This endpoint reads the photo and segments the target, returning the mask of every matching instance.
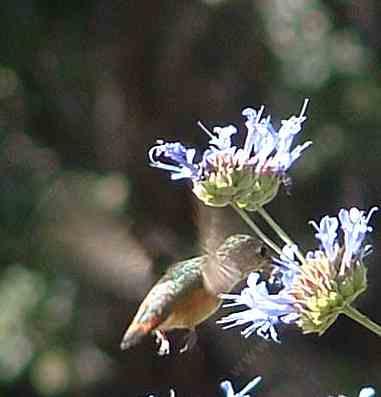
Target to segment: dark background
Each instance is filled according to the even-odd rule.
[[[291,197],[283,191],[267,208],[305,249],[316,248],[312,229],[306,222],[354,205],[367,209],[380,203],[381,119],[381,3],[377,0],[340,1],[304,0],[184,0],[172,1],[82,0],[2,0],[0,7],[0,355],[0,395],[7,396],[141,396],[154,392],[165,397],[172,386],[179,396],[216,396],[220,380],[230,378],[238,389],[258,374],[264,378],[257,391],[258,396],[325,396],[340,393],[355,396],[362,385],[372,384],[381,388],[381,339],[343,316],[322,337],[304,336],[292,329],[282,329],[280,346],[252,337],[243,341],[237,329],[223,331],[215,322],[223,311],[199,327],[199,344],[189,353],[161,358],[156,355],[154,340],[148,337],[142,344],[127,352],[118,351],[123,332],[148,289],[170,262],[197,254],[211,242],[217,243],[230,233],[247,231],[244,225],[227,209],[208,209],[197,203],[186,181],[171,182],[165,172],[148,167],[147,150],[159,138],[184,141],[187,145],[205,147],[208,138],[195,124],[200,118],[210,127],[229,123],[244,124],[239,112],[245,107],[265,105],[275,124],[298,112],[305,97],[311,98],[307,121],[297,142],[313,139],[314,145],[292,169],[293,184]],[[371,219],[375,229],[370,238],[375,250],[369,258],[369,289],[357,302],[359,309],[381,323],[380,288],[381,221],[378,213]],[[178,333],[171,339],[178,344]]]

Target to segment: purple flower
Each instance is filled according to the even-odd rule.
[[[322,218],[319,225],[314,221],[309,221],[318,232],[314,235],[320,240],[323,249],[330,262],[334,262],[340,251],[340,246],[337,235],[337,231],[340,221],[340,227],[343,235],[344,245],[344,252],[341,261],[341,267],[340,272],[342,275],[345,269],[350,267],[353,257],[359,256],[363,257],[370,249],[370,245],[362,246],[367,232],[371,232],[372,228],[368,224],[373,213],[379,209],[376,207],[371,208],[366,217],[365,211],[353,207],[348,210],[344,209],[339,210],[338,218],[326,216]]]
[[[344,240],[345,250],[342,262],[344,266],[349,266],[353,255],[357,255],[359,252],[365,237],[366,233],[372,231],[372,227],[368,226],[368,223],[373,213],[379,209],[377,207],[373,207],[366,217],[364,213],[365,212],[353,207],[349,210],[341,209],[339,213],[339,217],[344,235]],[[369,245],[365,247],[368,249]]]
[[[358,395],[358,397],[374,397],[376,396],[376,392],[374,388],[372,387],[365,387],[361,389]],[[347,397],[347,396],[340,394],[337,397]],[[335,396],[330,395],[327,397],[335,397]]]
[[[304,115],[309,101],[305,99],[301,112],[299,116],[292,116],[287,120],[282,120],[281,127],[277,134],[270,121],[270,117],[260,120],[263,110],[263,106],[258,113],[253,109],[249,108],[244,109],[242,113],[247,119],[246,124],[248,132],[244,147],[244,152],[249,159],[254,148],[255,157],[250,161],[257,164],[257,171],[267,163],[267,167],[273,171],[282,172],[286,172],[292,164],[312,142],[309,141],[291,150],[292,143],[295,135],[301,131],[302,123],[307,119]]]
[[[316,238],[320,240],[324,250],[330,260],[334,261],[338,252],[339,248],[337,241],[337,231],[339,224],[337,218],[335,217],[324,216],[321,220],[319,225],[314,221],[308,222],[315,228],[317,232],[315,235]]]
[[[196,178],[199,172],[199,166],[193,162],[196,152],[194,149],[186,149],[180,142],[172,143],[165,143],[161,140],[157,140],[158,145],[151,148],[149,152],[149,156],[152,167],[160,168],[171,172],[171,179],[175,180],[185,178]],[[163,157],[171,161],[168,163],[156,160],[161,157]]]
[[[360,390],[359,395],[358,397],[374,397],[376,394],[375,389],[371,387],[365,387]]]
[[[279,293],[271,294],[265,281],[259,281],[260,276],[257,272],[249,275],[247,282],[248,287],[244,288],[240,294],[222,294],[221,298],[234,301],[231,303],[225,304],[224,307],[231,307],[239,305],[246,305],[249,309],[233,313],[219,320],[218,323],[225,324],[224,329],[227,329],[239,325],[250,323],[241,333],[245,338],[255,333],[267,340],[271,339],[274,341],[279,342],[276,326],[279,322],[288,323],[295,319],[294,298],[290,296],[287,289],[283,289]]]
[[[212,150],[224,150],[232,148],[231,136],[237,133],[237,128],[231,125],[224,127],[214,127],[213,130],[214,135],[212,134],[199,122],[199,124],[203,129],[210,137],[209,143]]]
[[[186,149],[180,142],[168,143],[158,140],[156,145],[150,149],[149,154],[150,165],[170,172],[171,179],[178,179],[189,178],[193,184],[193,191],[205,204],[218,207],[233,204],[251,211],[269,202],[276,196],[280,183],[284,180],[283,176],[292,164],[312,142],[307,142],[292,149],[293,138],[301,131],[302,124],[306,119],[305,112],[309,100],[305,100],[300,114],[283,121],[278,132],[274,129],[269,116],[262,119],[263,106],[257,111],[251,108],[244,109],[242,114],[246,119],[247,134],[243,147],[238,147],[233,144],[232,137],[238,132],[236,127],[232,125],[222,127],[216,126],[210,132],[201,122],[197,123],[209,137],[209,146],[203,153],[199,153],[196,160],[196,149]]]
[[[250,397],[247,393],[251,391],[261,380],[262,378],[259,376],[255,378],[250,382],[239,392],[235,393],[231,382],[227,380],[220,383],[220,387],[224,392],[225,397]]]
[[[276,326],[282,323],[287,324],[295,323],[305,333],[315,332],[320,335],[325,332],[328,328],[344,310],[346,306],[351,304],[367,287],[365,267],[362,262],[363,257],[369,250],[369,246],[363,244],[367,233],[373,230],[368,224],[372,215],[378,209],[374,206],[366,215],[365,211],[354,208],[348,209],[341,209],[337,217],[324,216],[319,223],[310,221],[316,231],[315,237],[321,242],[322,249],[308,252],[301,265],[296,259],[296,246],[285,246],[279,259],[275,258],[273,275],[266,281],[261,281],[259,274],[251,273],[247,281],[247,287],[242,290],[240,294],[222,294],[221,298],[233,301],[223,306],[230,307],[240,305],[247,306],[244,310],[230,314],[222,318],[219,323],[226,324],[225,328],[249,324],[241,333],[245,338],[254,333],[264,338],[279,342]]]

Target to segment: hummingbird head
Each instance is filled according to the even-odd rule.
[[[249,235],[237,234],[227,238],[214,254],[210,256],[203,267],[203,275],[206,288],[213,293],[217,295],[231,291],[235,285],[249,274],[250,272],[263,270],[269,272],[272,266],[272,261],[269,251],[263,242]]]
[[[252,236],[244,234],[238,234],[228,237],[222,245],[217,249],[216,254],[219,258],[227,260],[236,268],[241,271],[244,276],[253,271],[257,271],[270,268],[272,263],[271,256],[269,250],[261,240]]]

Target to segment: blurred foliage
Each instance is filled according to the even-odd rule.
[[[206,138],[195,124],[201,118],[209,127],[233,122],[242,127],[241,108],[264,104],[277,124],[308,96],[311,100],[302,140],[312,139],[315,145],[294,168],[292,197],[282,193],[268,209],[305,248],[314,243],[313,234],[305,221],[353,204],[367,209],[380,201],[379,164],[381,157],[381,68],[381,4],[375,0],[343,1],[272,0],[108,1],[2,0],[0,18],[0,257],[3,265],[0,271],[0,394],[6,396],[145,395],[151,392],[166,394],[172,386],[179,396],[216,396],[219,380],[227,378],[242,386],[256,374],[264,377],[258,396],[354,393],[362,385],[379,383],[381,346],[376,337],[343,318],[322,338],[305,337],[289,332],[278,347],[254,339],[242,340],[237,332],[223,332],[211,321],[200,327],[200,340],[196,350],[185,355],[158,359],[151,338],[135,349],[122,354],[119,350],[119,339],[145,293],[164,268],[174,260],[185,258],[245,227],[227,211],[202,208],[195,201],[185,183],[172,183],[163,172],[148,168],[146,151],[159,138],[184,141],[189,145],[206,145]],[[375,216],[374,253],[369,259],[370,288],[360,303],[364,312],[380,323],[379,298],[381,229]]]

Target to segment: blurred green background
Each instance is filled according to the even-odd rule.
[[[179,396],[216,396],[220,380],[230,378],[238,388],[258,374],[264,377],[257,396],[325,396],[341,392],[354,397],[362,385],[373,384],[381,390],[381,340],[347,318],[340,318],[323,337],[303,336],[293,329],[282,330],[282,345],[272,344],[254,337],[242,341],[238,329],[223,331],[215,323],[222,311],[199,328],[199,345],[188,354],[157,357],[152,337],[128,352],[119,352],[119,343],[125,328],[148,289],[170,263],[201,252],[202,247],[221,241],[229,233],[246,231],[245,226],[227,209],[212,210],[198,205],[185,181],[171,182],[165,172],[147,166],[147,149],[159,138],[184,141],[187,145],[205,147],[207,138],[195,124],[200,118],[209,126],[235,123],[242,128],[241,108],[264,104],[277,126],[281,119],[298,112],[305,96],[310,98],[308,118],[298,142],[313,139],[314,145],[292,169],[292,196],[283,192],[267,208],[305,249],[316,247],[312,229],[306,222],[354,205],[367,209],[380,204],[381,124],[381,2],[377,0],[225,0],[131,1],[123,0],[1,0],[0,13],[0,396],[143,396],[153,392],[165,397],[172,386]],[[380,298],[381,221],[378,213],[371,221],[376,227],[370,239],[375,251],[369,258],[369,290],[357,302],[359,309],[381,323]]]

